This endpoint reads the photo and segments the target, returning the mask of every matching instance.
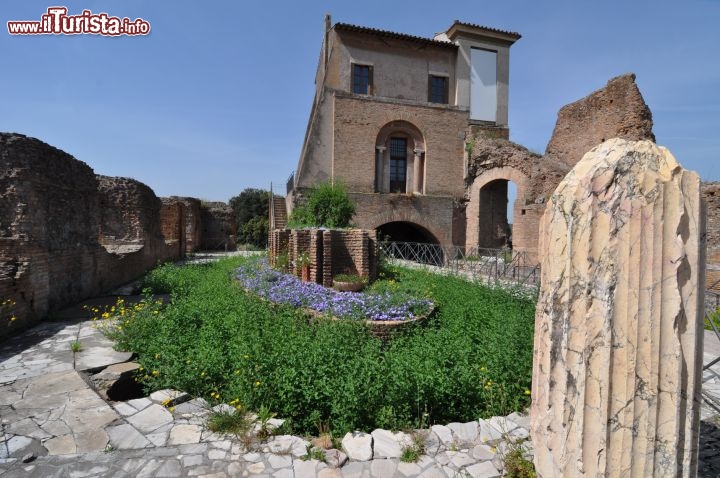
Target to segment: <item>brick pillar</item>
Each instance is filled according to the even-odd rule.
[[[322,231],[323,247],[322,283],[322,285],[326,287],[332,287],[332,241],[333,237],[332,231],[328,230]]]
[[[536,316],[531,417],[531,433],[535,448],[535,464],[539,477],[695,477],[697,468],[703,336],[705,226],[698,174],[683,170],[670,153],[650,142],[612,139],[589,151],[561,183],[549,202],[541,223],[542,284]]]

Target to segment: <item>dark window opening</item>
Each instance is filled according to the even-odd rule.
[[[404,138],[390,138],[390,192],[395,193],[404,193],[406,190],[406,176],[407,154],[407,140]]]
[[[429,80],[429,94],[428,101],[432,103],[437,103],[448,104],[448,77],[430,75]]]
[[[362,65],[352,64],[352,89],[353,93],[367,95],[371,93],[372,81],[372,67],[367,65]]]

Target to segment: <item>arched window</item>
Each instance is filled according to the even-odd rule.
[[[387,124],[380,129],[376,141],[375,192],[390,193],[425,194],[425,143],[421,133],[417,127],[407,121],[394,121]]]

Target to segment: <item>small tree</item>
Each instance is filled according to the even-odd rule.
[[[342,228],[349,227],[356,208],[348,195],[346,189],[343,184],[325,182],[314,186],[309,190],[306,203],[298,206],[294,209],[289,222],[292,227],[315,227]]]
[[[269,192],[265,190],[250,188],[246,188],[237,196],[230,199],[229,203],[233,210],[237,224],[237,239],[238,243],[246,243],[253,244],[260,247],[265,247],[267,240],[267,230],[269,211]]]

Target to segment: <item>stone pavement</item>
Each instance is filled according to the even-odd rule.
[[[0,345],[0,477],[100,477],[251,476],[280,478],[307,477],[463,477],[501,477],[503,455],[515,441],[529,458],[532,452],[531,443],[523,440],[528,436],[528,418],[517,414],[485,420],[436,426],[422,432],[426,453],[415,463],[403,463],[400,458],[404,448],[412,444],[412,437],[406,433],[377,430],[370,433],[346,434],[340,450],[324,450],[325,460],[307,459],[312,444],[300,437],[285,435],[271,437],[265,442],[250,443],[235,436],[211,433],[205,425],[212,408],[203,399],[193,399],[182,392],[160,391],[147,397],[115,402],[103,400],[91,385],[133,370],[130,354],[113,351],[112,343],[95,328],[84,308],[75,307],[59,315],[63,322],[46,322]],[[720,432],[710,417],[703,425],[700,476],[720,476]],[[720,365],[706,373],[706,382],[713,387],[720,382]],[[708,337],[707,357],[720,350],[720,342]],[[113,304],[114,298],[90,300],[91,305]],[[78,340],[82,350],[73,353],[72,344]],[[274,419],[270,427],[280,426],[281,421]],[[215,411],[229,406],[217,405]]]

